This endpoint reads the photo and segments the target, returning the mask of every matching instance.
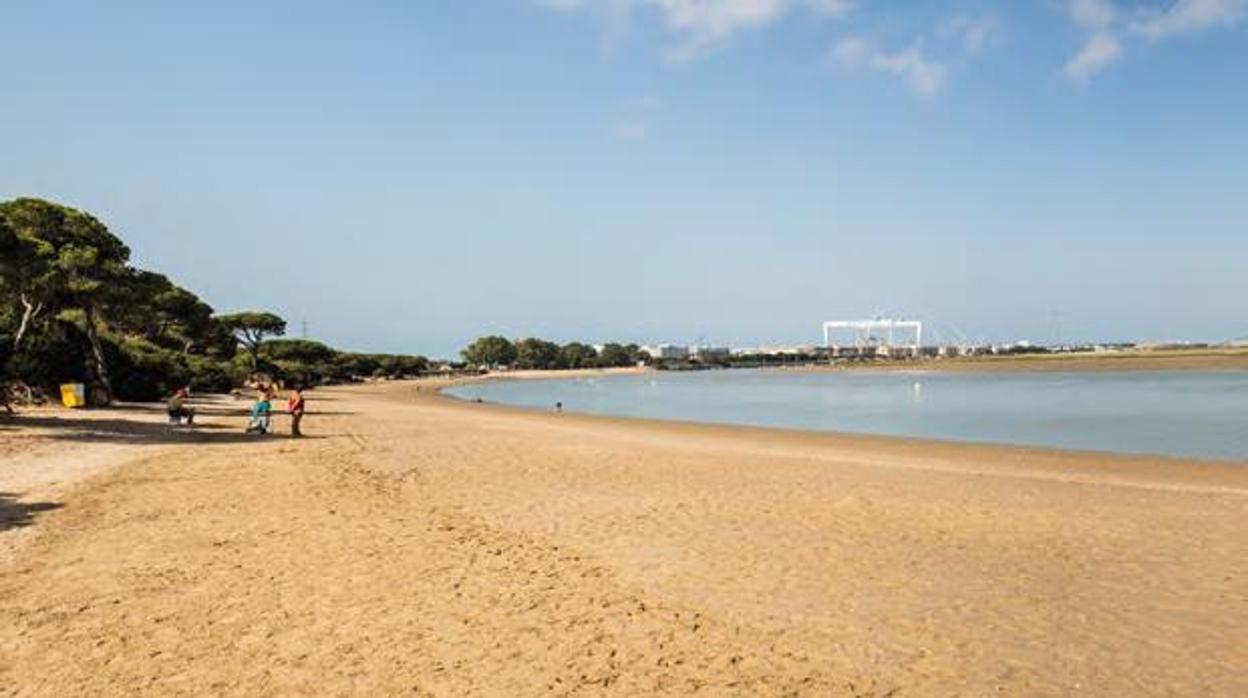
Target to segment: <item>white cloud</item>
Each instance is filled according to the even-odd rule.
[[[627,25],[632,15],[639,12],[654,12],[665,29],[679,39],[670,52],[673,58],[685,59],[697,56],[716,46],[727,42],[739,33],[768,26],[790,12],[804,10],[818,17],[833,18],[844,16],[853,6],[855,0],[537,0],[538,4],[557,11],[568,11],[586,9],[605,10],[613,28]]]
[[[859,37],[851,37],[841,41],[833,51],[833,60],[845,70],[867,70],[895,75],[904,79],[912,90],[920,96],[929,97],[939,92],[946,82],[947,70],[943,64],[926,57],[918,44],[890,53]]]
[[[1087,29],[1102,30],[1113,24],[1117,18],[1117,11],[1115,5],[1109,0],[1070,0],[1068,10],[1070,18],[1076,25]]]
[[[1090,37],[1076,54],[1065,65],[1065,73],[1070,79],[1081,82],[1086,82],[1095,74],[1103,70],[1120,58],[1123,51],[1120,43],[1113,35],[1103,32],[1098,32]]]
[[[992,16],[986,16],[977,18],[967,17],[956,17],[945,22],[941,25],[938,34],[945,38],[953,38],[961,44],[964,51],[969,55],[976,55],[998,42],[1002,34],[1001,24],[997,18]]]
[[[650,0],[662,12],[667,30],[685,37],[674,53],[677,57],[688,57],[725,40],[740,31],[769,24],[784,12],[786,3],[781,0]]]
[[[1067,11],[1071,22],[1078,27],[1090,32],[1078,51],[1068,59],[1063,69],[1066,77],[1076,82],[1085,83],[1092,77],[1120,59],[1123,53],[1122,44],[1111,31],[1121,18],[1113,0],[1068,0]]]
[[[1164,11],[1150,13],[1132,23],[1132,29],[1152,40],[1158,40],[1181,34],[1191,33],[1220,26],[1230,26],[1243,20],[1248,14],[1248,0],[1178,0]]]
[[[1069,0],[1067,8],[1070,19],[1076,26],[1090,32],[1085,42],[1078,51],[1065,65],[1065,74],[1074,81],[1082,82],[1120,60],[1124,52],[1124,46],[1118,35],[1125,31],[1156,41],[1179,35],[1193,33],[1221,26],[1231,26],[1248,18],[1248,0],[1172,0],[1163,8],[1137,10],[1133,15],[1125,16],[1113,0]]]

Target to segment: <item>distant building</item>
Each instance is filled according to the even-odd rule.
[[[689,351],[689,357],[700,362],[707,362],[722,361],[728,359],[731,355],[731,351],[728,347],[694,346]]]
[[[802,345],[800,346],[763,346],[731,349],[730,353],[734,356],[805,356],[819,353],[820,349],[812,345]]]
[[[852,345],[859,354],[882,356],[917,356],[922,343],[922,322],[918,321],[889,318],[876,318],[867,320],[849,320],[827,321],[823,323],[824,347],[838,354],[842,342],[833,342],[833,334],[843,337],[848,334],[852,340]]]
[[[689,351],[688,347],[682,345],[662,344],[656,345],[647,345],[640,347],[640,351],[648,355],[655,360],[683,360],[689,358]]]

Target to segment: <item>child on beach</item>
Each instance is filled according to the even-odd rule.
[[[246,433],[266,434],[270,426],[270,416],[271,408],[270,395],[268,390],[262,390],[252,408],[251,412],[250,421],[246,429]]]

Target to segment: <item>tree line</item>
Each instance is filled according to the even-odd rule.
[[[260,373],[281,380],[309,383],[347,380],[363,376],[411,376],[426,371],[429,363],[423,357],[340,352],[321,343],[302,339],[282,339],[287,323],[275,313],[259,311],[217,314],[208,303],[162,274],[133,266],[128,246],[93,215],[56,203],[29,197],[0,202],[0,373],[7,383],[19,381],[37,390],[52,392],[58,383],[77,382],[90,384],[96,402],[157,399],[182,385],[198,391],[225,391]]]
[[[513,341],[498,335],[479,337],[460,352],[465,362],[474,367],[529,369],[563,369],[625,367],[651,361],[650,357],[635,344],[608,343],[599,348],[578,342],[573,342],[562,345],[535,337],[525,338]]]

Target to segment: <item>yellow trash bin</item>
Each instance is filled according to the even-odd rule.
[[[75,408],[86,407],[86,385],[79,383],[72,383],[70,384],[63,384],[60,386],[62,401],[66,407]]]

